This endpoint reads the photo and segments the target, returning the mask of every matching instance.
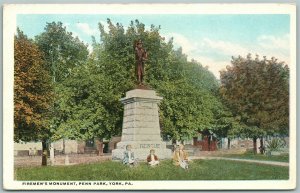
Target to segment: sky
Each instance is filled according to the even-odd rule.
[[[72,32],[73,36],[77,36],[85,43],[91,45],[93,35],[99,43],[100,35],[98,28],[98,22],[102,23],[107,31],[107,18],[110,18],[113,23],[121,23],[126,30],[130,22],[137,19],[149,29],[152,24],[156,26],[161,26],[160,34],[168,40],[173,36],[175,48],[182,47],[183,52],[188,56],[188,60],[194,59],[201,63],[203,66],[207,66],[210,71],[219,79],[219,71],[226,68],[227,65],[230,65],[231,57],[240,55],[244,57],[250,52],[254,58],[257,53],[261,58],[266,55],[269,60],[273,56],[279,60],[289,64],[290,60],[290,17],[286,14],[187,14],[159,14],[143,15],[95,14],[91,15],[83,14],[19,14],[17,17],[17,25],[28,37],[33,38],[37,35],[43,32],[47,22],[60,21],[63,23],[67,30]],[[90,51],[93,48],[89,46]]]

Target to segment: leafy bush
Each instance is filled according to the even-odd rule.
[[[285,145],[285,141],[279,138],[273,138],[272,140],[268,141],[266,145],[267,151],[273,152],[271,151],[277,151],[281,148],[285,147],[286,143]]]

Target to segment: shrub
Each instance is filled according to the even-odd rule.
[[[279,149],[284,147],[286,145],[284,140],[283,140],[279,138],[273,138],[273,139],[269,141],[268,140],[266,145],[267,151],[271,152],[274,151],[279,151]]]

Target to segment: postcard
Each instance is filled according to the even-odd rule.
[[[189,4],[4,4],[3,37],[4,120],[3,125],[3,188],[9,190],[230,190],[234,189],[247,190],[286,189],[296,189],[296,5],[287,4]]]

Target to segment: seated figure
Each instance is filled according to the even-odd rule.
[[[184,151],[184,147],[181,143],[179,146],[177,146],[173,154],[173,161],[174,165],[179,166],[185,169],[188,169],[188,156],[187,152]]]
[[[153,148],[152,150],[151,148],[150,153],[147,158],[147,161],[150,166],[154,166],[159,164],[159,162],[158,158],[155,154],[155,150]]]
[[[131,166],[132,166],[136,165],[136,161],[134,157],[134,152],[130,149],[132,149],[131,145],[127,145],[126,147],[126,151],[124,152],[123,163],[124,164]]]

